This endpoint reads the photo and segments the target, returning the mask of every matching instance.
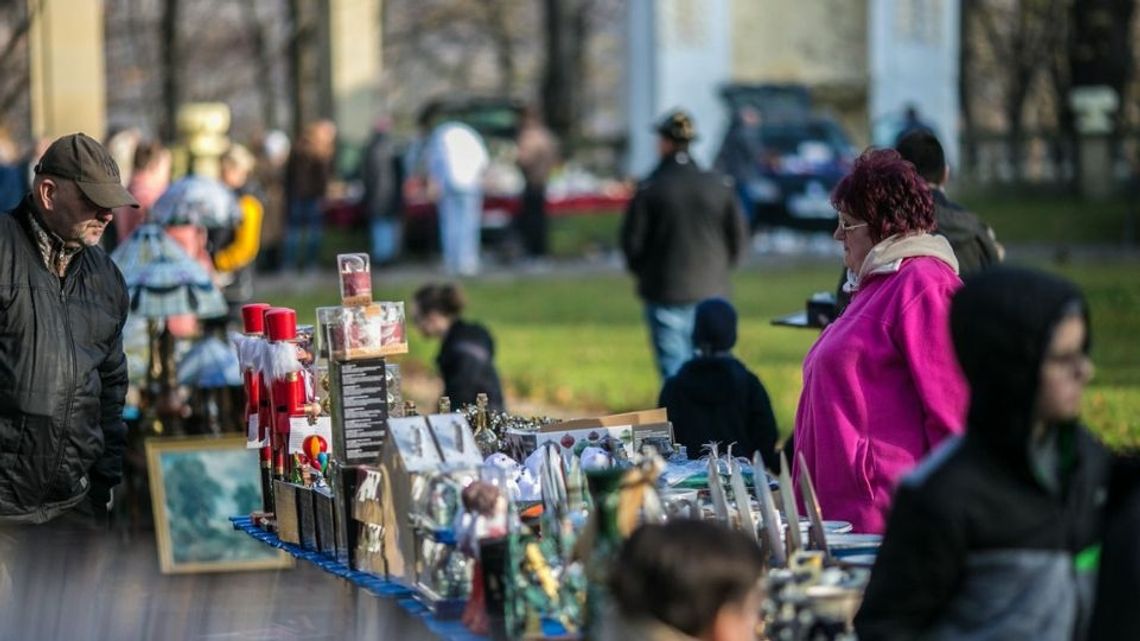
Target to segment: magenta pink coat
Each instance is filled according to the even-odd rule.
[[[935,256],[904,258],[897,272],[867,275],[842,315],[826,328],[804,359],[803,374],[804,386],[795,418],[795,447],[806,459],[825,519],[851,521],[856,532],[883,533],[895,484],[945,437],[963,432],[969,392],[954,353],[949,330],[950,297],[962,285],[953,268]],[[792,463],[797,496],[801,496],[798,465]]]

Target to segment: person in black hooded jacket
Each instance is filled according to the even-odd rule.
[[[721,297],[703,300],[696,308],[692,339],[698,354],[685,363],[677,374],[667,379],[661,391],[658,405],[665,408],[673,425],[675,443],[685,446],[690,459],[700,458],[705,444],[713,441],[719,442],[722,453],[727,445],[735,442],[734,453],[747,456],[759,451],[767,469],[778,470],[776,452],[777,426],[768,394],[757,376],[748,370],[730,351],[736,341],[737,315],[732,305]]]
[[[476,403],[477,393],[487,393],[489,409],[500,411],[504,409],[503,395],[498,374],[494,364],[494,342],[489,332],[479,324],[465,321],[461,317],[466,301],[460,288],[453,284],[428,284],[416,291],[413,297],[414,302],[413,319],[421,333],[430,338],[442,338],[442,343],[436,360],[444,385],[444,395],[449,397],[453,407]]]
[[[956,354],[972,390],[966,435],[949,439],[899,485],[886,532],[855,625],[861,641],[927,638],[947,640],[991,639],[1037,641],[1085,639],[1090,616],[1108,467],[1108,453],[1078,421],[1082,391],[1092,375],[1087,304],[1075,286],[1053,275],[997,266],[968,278],[952,303],[950,322]]]
[[[1136,600],[1140,590],[1140,548],[1137,544],[1137,534],[1140,530],[1140,452],[1133,451],[1115,460],[1109,487],[1105,526],[1098,579],[1096,603],[1088,638],[1098,641],[1134,641],[1140,638],[1140,618],[1136,611]]]

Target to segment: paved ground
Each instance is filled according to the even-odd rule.
[[[0,528],[0,639],[28,641],[154,641],[209,640],[240,641],[384,639],[415,641],[434,638],[420,620],[409,615],[392,600],[375,597],[308,564],[299,562],[292,570],[207,574],[161,575],[151,532],[138,532],[129,536],[47,525],[36,528]]]

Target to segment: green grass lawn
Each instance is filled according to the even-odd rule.
[[[466,286],[470,301],[468,317],[486,324],[496,337],[498,366],[507,388],[516,396],[587,412],[616,412],[655,406],[659,383],[652,362],[647,335],[631,279],[619,274],[471,281]],[[1080,282],[1091,299],[1096,376],[1086,397],[1085,419],[1114,446],[1140,445],[1140,339],[1140,262],[1048,268]],[[834,284],[837,270],[831,265],[753,268],[735,277],[735,302],[741,316],[736,354],[759,375],[771,394],[782,433],[790,431],[801,386],[801,360],[818,333],[812,331],[771,326],[772,317],[800,309],[810,292],[829,290]],[[321,292],[308,295],[269,296],[273,303],[295,307],[311,322],[314,307],[335,303],[337,294],[334,282]],[[430,368],[437,345],[412,332],[410,359]],[[388,287],[377,280],[376,299],[409,300],[416,284],[409,283]]]
[[[1057,194],[1047,190],[1042,192],[1008,193],[952,194],[994,228],[999,240],[1007,245],[1028,244],[1064,245],[1087,244],[1110,245],[1122,243],[1132,215],[1133,243],[1138,241],[1140,221],[1140,204],[1130,205],[1125,198],[1116,198],[1104,203],[1090,204],[1070,195]],[[616,248],[622,213],[619,209],[584,215],[558,216],[550,219],[550,254],[557,258],[571,258],[603,253]],[[368,232],[363,227],[356,229],[328,229],[320,252],[322,264],[333,264],[337,253],[358,251],[367,246]]]
[[[999,240],[1005,243],[1036,243],[1066,245],[1083,244],[1118,244],[1123,241],[1129,214],[1136,216],[1137,205],[1131,205],[1123,198],[1116,198],[1103,203],[1088,203],[1072,196],[1051,194],[1047,191],[1035,193],[962,195],[961,202],[984,220],[994,229]],[[1132,242],[1136,242],[1135,231]]]

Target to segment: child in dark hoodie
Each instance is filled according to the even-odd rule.
[[[759,450],[766,467],[773,471],[777,469],[776,441],[778,432],[776,422],[767,392],[756,375],[749,371],[730,351],[736,342],[737,316],[732,304],[721,298],[703,300],[696,308],[692,339],[697,352],[675,375],[667,379],[660,394],[658,405],[667,409],[669,420],[673,423],[675,443],[686,446],[689,458],[700,458],[704,444],[714,441],[720,444],[722,453],[727,445],[735,443],[734,454],[748,456]]]
[[[951,303],[950,325],[955,350],[971,390],[966,434],[949,439],[899,485],[880,551],[855,624],[860,641],[930,638],[946,640],[1063,641],[1085,639],[1091,608],[1108,466],[1108,453],[1078,421],[1082,391],[1092,375],[1087,304],[1077,288],[1064,280],[1036,272],[998,266],[970,277]]]
[[[422,334],[430,338],[441,338],[442,342],[436,360],[444,385],[444,395],[449,397],[453,407],[474,404],[478,393],[487,393],[489,409],[503,412],[504,404],[500,381],[494,362],[494,342],[489,332],[481,325],[463,320],[461,315],[467,301],[457,284],[429,284],[418,289],[413,296],[413,321]]]

